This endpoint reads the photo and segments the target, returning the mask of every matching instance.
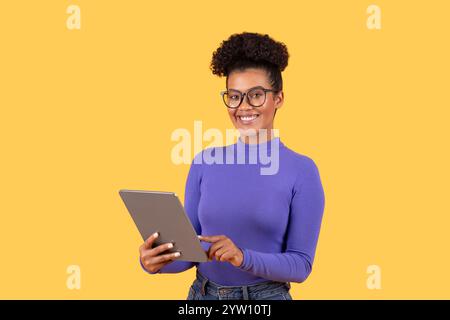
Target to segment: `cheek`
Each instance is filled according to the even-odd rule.
[[[235,119],[235,115],[236,111],[234,110],[230,110],[229,108],[228,112],[229,116],[233,122],[234,121],[237,120]]]
[[[274,116],[275,108],[273,104],[269,105],[268,105],[262,110],[261,111],[261,115],[265,118],[263,119],[266,123],[267,122],[272,120]]]

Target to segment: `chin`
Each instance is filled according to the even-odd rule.
[[[238,126],[237,129],[240,133],[241,135],[248,136],[257,136],[259,131],[262,128],[257,127],[243,126]]]

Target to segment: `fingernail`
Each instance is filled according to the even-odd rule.
[[[158,236],[158,232],[155,232],[153,235],[154,238],[157,238]]]
[[[173,246],[172,242],[171,244],[170,242],[167,247],[170,248],[174,247]]]
[[[176,257],[180,256],[180,254],[181,253],[177,252],[175,253],[174,254],[175,258]]]
[[[200,235],[198,235],[198,238],[202,238],[202,236]]]

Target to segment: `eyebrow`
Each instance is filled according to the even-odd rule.
[[[247,91],[249,91],[253,89],[260,88],[266,88],[260,85],[258,86],[252,87],[246,90]],[[241,92],[242,94],[242,91],[235,89],[231,88],[227,88],[227,90],[231,90]]]

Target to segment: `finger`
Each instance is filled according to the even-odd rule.
[[[221,241],[214,243],[209,249],[208,255],[210,259],[213,259],[217,250],[223,247],[226,243],[225,241]]]
[[[215,242],[219,241],[227,237],[223,235],[211,236],[207,236],[199,235],[198,237],[201,241],[210,242],[212,243]]]
[[[166,261],[161,263],[150,265],[152,264],[147,264],[147,265],[152,267],[147,271],[152,271],[150,272],[154,273],[158,271],[163,267],[171,262],[171,260],[168,261]],[[145,264],[144,265],[145,267]]]
[[[173,248],[173,243],[164,243],[150,250],[149,251],[149,256],[156,256],[160,254],[165,251],[170,249]]]
[[[154,258],[162,256],[169,255],[174,253],[176,252],[169,252],[171,253],[165,252],[163,252],[167,250],[170,248],[168,248],[171,243],[166,243],[149,250],[145,250],[141,256],[143,257],[141,258]]]
[[[224,254],[229,252],[230,251],[231,251],[229,247],[225,246],[216,251],[214,255],[217,261],[223,261],[223,258]]]
[[[174,252],[176,253],[165,254],[150,258],[152,264],[156,264],[161,263],[166,261],[170,261],[174,259],[175,259],[181,255],[180,252]]]
[[[154,273],[158,271],[164,266],[168,263],[164,262],[165,263],[161,263],[154,265],[153,264],[151,269],[153,273]]]
[[[154,233],[145,240],[145,248],[149,249],[153,246],[152,245],[157,238],[158,238],[159,234],[159,232],[156,232]]]
[[[177,257],[173,254],[166,254],[164,255],[160,255],[155,257],[153,256],[148,256],[143,258],[143,262],[147,269],[154,268],[157,266],[162,264],[163,265],[171,262]]]
[[[231,261],[233,258],[233,254],[232,250],[230,250],[224,253],[220,256],[220,261]]]
[[[211,260],[209,257],[209,250],[203,250],[205,253],[208,260],[208,261],[212,261]]]
[[[213,244],[209,247],[209,248],[207,252],[208,258],[210,260],[212,260],[214,256],[216,250],[223,246],[223,242],[217,242]]]

